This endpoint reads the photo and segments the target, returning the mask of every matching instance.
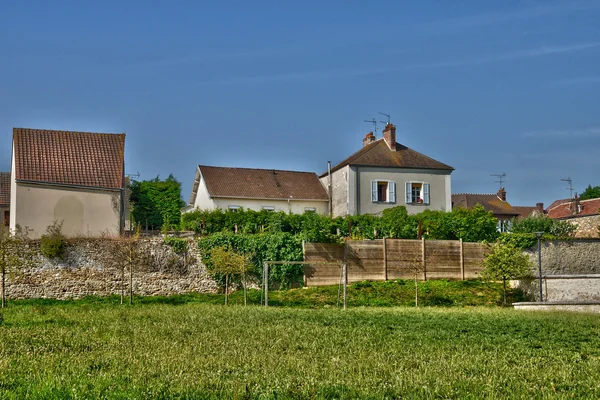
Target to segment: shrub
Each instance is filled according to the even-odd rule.
[[[51,259],[56,258],[63,259],[66,247],[66,239],[62,233],[62,221],[54,221],[53,224],[48,226],[45,234],[41,236],[41,252],[44,257]]]

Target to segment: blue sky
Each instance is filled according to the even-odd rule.
[[[345,1],[165,2],[152,1],[54,2],[39,1],[4,2],[0,3],[0,98],[0,169],[9,171],[12,128],[17,127],[126,133],[126,170],[147,179],[172,173],[183,183],[183,198],[188,200],[196,164],[301,170],[324,172],[327,161],[338,162],[359,149],[370,126],[364,119],[385,119],[378,112],[388,113],[397,127],[397,141],[454,167],[453,192],[494,193],[499,187],[490,174],[505,172],[508,200],[514,205],[528,205],[568,197],[567,184],[559,179],[571,176],[575,190],[581,191],[589,184],[600,186],[600,1],[513,1],[490,2],[466,1],[372,2]]]

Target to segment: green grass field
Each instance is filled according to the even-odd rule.
[[[14,302],[2,312],[3,319],[0,325],[0,398],[358,398],[600,398],[600,318],[596,315],[557,313],[528,313],[500,307],[374,308],[357,307],[345,311],[333,308],[310,309],[285,307],[229,306],[201,303],[198,297],[185,297],[136,299],[134,306],[119,305],[116,298],[61,302],[45,301]]]

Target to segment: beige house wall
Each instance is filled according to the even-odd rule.
[[[358,166],[353,166],[356,172],[356,186],[360,188],[356,198],[356,214],[379,214],[385,209],[401,205],[405,206],[409,214],[416,214],[427,209],[451,212],[451,181],[449,171],[442,171],[419,169],[393,168]],[[371,197],[371,182],[375,180],[385,180],[395,182],[396,190],[396,203],[373,203]],[[430,204],[406,204],[405,188],[406,182],[421,182],[430,184]]]
[[[63,221],[62,230],[66,237],[85,236],[118,235],[120,230],[120,191],[112,191],[89,190],[33,184],[15,183],[14,198],[11,204],[11,229],[14,229],[17,224],[30,229],[29,234],[31,238],[39,238],[54,221]]]
[[[348,215],[349,203],[349,198],[348,196],[350,183],[349,180],[349,166],[345,166],[331,174],[332,194],[332,211],[333,217],[343,216]],[[328,190],[329,178],[327,175],[319,179],[326,190]],[[352,183],[352,187],[354,187],[354,180]]]

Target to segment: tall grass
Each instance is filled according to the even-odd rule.
[[[99,302],[67,302],[59,304],[25,303],[17,304],[6,310],[0,328],[0,398],[386,398],[538,398],[557,397],[600,398],[600,319],[593,315],[558,313],[530,313],[498,308],[370,308],[359,308],[350,310],[246,307],[188,303],[179,305],[165,304],[138,304],[131,307]]]

